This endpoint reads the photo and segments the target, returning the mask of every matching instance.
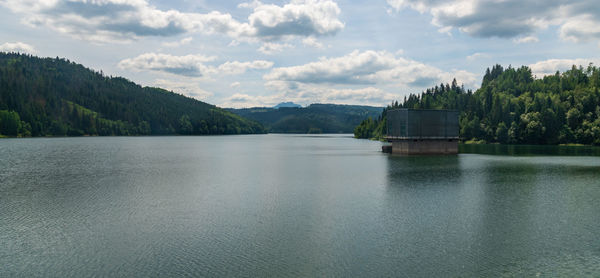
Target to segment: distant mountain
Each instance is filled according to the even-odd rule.
[[[294,102],[282,102],[272,107],[275,109],[284,108],[282,107],[291,108],[301,108],[301,105],[293,103]]]
[[[226,109],[229,111],[237,114],[243,117],[255,120],[264,125],[270,132],[279,133],[352,133],[356,125],[360,124],[364,120],[370,117],[377,119],[381,114],[384,107],[379,107],[352,105],[320,104],[312,104],[307,107],[302,108],[294,107],[282,107],[278,109],[272,108],[262,108]]]
[[[254,121],[246,119],[217,107],[194,99],[158,88],[142,87],[121,77],[108,77],[99,72],[95,72],[79,64],[58,58],[42,58],[26,55],[0,52],[0,135],[19,136],[136,135],[181,134],[235,134],[264,133],[265,129],[262,125]]]

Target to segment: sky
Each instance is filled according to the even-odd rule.
[[[569,1],[565,0],[378,0],[372,1],[320,0],[259,1],[146,0],[0,0],[0,50],[27,53],[43,57],[63,57],[110,76],[121,76],[144,86],[160,87],[223,107],[243,107],[270,106],[289,101],[304,105],[315,103],[327,103],[384,106],[411,93],[417,93],[441,83],[449,83],[455,78],[468,89],[478,89],[485,69],[496,64],[516,67],[529,66],[536,77],[568,69],[573,65],[600,64],[600,6],[596,0]]]

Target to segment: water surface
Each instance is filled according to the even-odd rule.
[[[456,276],[600,276],[600,156],[557,156],[555,147],[508,156],[493,148],[452,156],[391,156],[380,153],[380,143],[340,136],[250,135],[246,136],[183,137],[120,137],[13,139],[0,140],[0,277],[53,277],[119,276],[124,277],[209,276],[293,277],[298,276],[405,276],[409,277]]]

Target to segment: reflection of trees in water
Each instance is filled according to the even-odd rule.
[[[459,157],[455,155],[445,156],[406,156],[390,155],[388,159],[388,185],[392,187],[403,186],[411,186],[411,187],[423,185],[457,185],[460,180],[461,172],[459,162]]]
[[[400,156],[390,155],[387,160],[387,183],[381,211],[382,225],[380,229],[389,247],[385,249],[380,256],[390,265],[396,265],[401,272],[408,276],[436,277],[441,276],[455,276],[463,272],[461,269],[465,254],[460,253],[464,242],[463,221],[462,216],[464,203],[459,201],[464,191],[460,188],[464,185],[461,168],[460,156]]]
[[[600,196],[596,181],[600,178],[600,161],[592,157],[502,156],[462,154],[457,156],[389,156],[387,160],[387,183],[382,214],[387,218],[381,229],[388,233],[391,250],[385,254],[402,262],[403,268],[423,276],[498,276],[501,272],[513,276],[533,276],[538,272],[545,274],[558,273],[570,266],[579,267],[567,259],[573,256],[591,260],[599,256],[589,256],[599,252],[592,249],[599,244],[594,232],[600,229],[600,208],[593,204]],[[423,265],[423,261],[435,262],[436,268],[432,269]],[[593,265],[588,261],[578,263],[583,266]]]
[[[471,238],[472,243],[473,262],[475,273],[483,274],[490,270],[497,271],[507,266],[530,258],[536,254],[534,247],[536,232],[532,229],[531,222],[535,216],[535,211],[531,210],[535,205],[536,193],[539,183],[538,176],[541,170],[533,164],[521,163],[517,160],[508,160],[508,161],[483,158],[479,164],[480,168],[472,173],[478,175],[479,205],[476,209],[477,215],[474,224]]]
[[[516,271],[511,275],[524,276],[532,276],[539,272],[545,274],[562,272],[573,263],[566,261],[569,256],[591,251],[591,241],[598,242],[594,232],[600,228],[597,220],[600,210],[589,204],[600,197],[598,190],[591,190],[600,175],[597,167],[586,165],[588,158],[574,157],[489,157],[488,163],[483,163],[481,174],[484,179],[481,185],[483,191],[480,209],[481,215],[479,229],[474,240],[478,240],[480,256],[473,257],[481,260],[475,265],[482,266],[480,274],[493,274],[503,270]],[[590,265],[586,262],[579,262],[580,265]]]
[[[484,144],[480,145],[476,144],[459,144],[459,152],[462,153],[487,154],[494,155],[519,155],[523,156],[538,155],[567,156],[600,156],[600,147],[588,146],[559,146],[537,145],[513,145],[491,144]]]

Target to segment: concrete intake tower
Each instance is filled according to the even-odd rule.
[[[384,138],[389,142],[391,142],[391,146],[384,146],[382,150],[396,154],[458,154],[459,129],[458,120],[459,111],[451,110],[437,110],[403,109],[392,109],[387,111],[387,134]]]

